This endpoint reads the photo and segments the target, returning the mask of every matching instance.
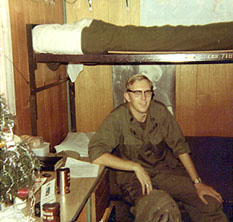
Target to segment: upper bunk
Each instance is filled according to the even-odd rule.
[[[204,64],[227,63],[233,63],[233,22],[219,23],[211,24],[200,26],[179,26],[175,27],[171,26],[164,26],[160,27],[154,26],[150,27],[136,26],[118,26],[98,20],[89,19],[88,21],[82,20],[74,24],[67,24],[61,25],[57,24],[43,25],[27,24],[26,28],[27,34],[28,58],[30,81],[30,101],[31,121],[32,135],[37,135],[37,113],[36,94],[41,91],[69,81],[71,119],[72,131],[76,131],[74,92],[74,84],[69,73],[69,66],[75,64],[75,66],[92,65],[142,65],[155,64],[159,65],[164,64]],[[50,84],[39,87],[36,86],[35,70],[37,69],[37,63],[47,63],[50,69],[55,70],[61,64],[68,65],[67,73],[69,77]],[[39,32],[35,34],[37,28]]]
[[[59,24],[38,25],[27,24],[28,45],[29,53],[34,62],[39,63],[83,64],[86,65],[115,65],[160,64],[190,64],[233,63],[233,22],[213,23],[213,24],[190,26],[149,26],[151,27],[129,25],[125,26],[119,26],[104,22],[100,20],[89,20],[89,25],[83,25],[83,19],[80,23],[59,25]]]

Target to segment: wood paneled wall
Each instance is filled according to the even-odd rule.
[[[194,136],[233,136],[232,116],[233,112],[232,106],[233,84],[233,64],[224,64],[222,65],[178,65],[176,71],[176,117],[185,135]],[[63,23],[63,0],[55,1],[55,5],[46,4],[43,0],[9,0],[13,47],[13,58],[15,77],[17,123],[16,133],[20,135],[25,134],[31,134],[30,116],[29,107],[29,77],[27,55],[26,32],[25,27],[26,23]],[[112,82],[112,71],[111,66],[86,66],[79,76],[75,84],[76,92],[76,108],[77,130],[84,132],[95,131],[104,118],[113,109]],[[64,84],[39,93],[37,97],[38,103],[38,134],[53,145],[57,144],[62,141],[68,132],[66,84]],[[99,19],[121,25],[130,24],[138,25],[140,20],[140,0],[130,1],[129,11],[125,8],[126,0],[104,0],[92,1],[92,11],[89,11],[88,0],[79,0],[72,4],[66,3],[66,8],[67,22],[71,23],[85,17]],[[61,67],[58,71],[54,73],[47,68],[45,64],[39,64],[37,74],[37,85],[41,86],[65,76],[65,68]]]
[[[233,64],[212,64],[210,65],[178,65],[176,71],[176,117],[185,135],[190,136],[220,136],[233,137],[233,68]]]
[[[232,102],[233,69],[231,64],[223,64],[221,65],[178,65],[176,69],[176,114],[177,120],[185,135],[190,136],[233,136],[232,116],[233,116]],[[77,130],[85,132],[91,131],[95,131],[104,118],[113,109],[112,82],[112,73],[111,66],[95,66],[91,67],[85,67],[83,71],[78,78],[75,84],[76,88],[76,108]],[[128,12],[125,7],[126,1],[122,0],[103,0],[93,1],[93,10],[90,12],[87,0],[80,0],[72,4],[66,4],[67,22],[71,23],[83,17],[87,17],[99,19],[121,25],[128,24],[140,25],[140,0],[134,1],[130,1],[131,4]]]
[[[50,5],[44,2],[44,0],[10,0],[9,2],[13,51],[13,59],[15,80],[16,100],[16,110],[17,114],[16,129],[16,133],[20,135],[26,134],[31,135],[30,115],[29,104],[29,77],[27,53],[26,26],[27,23],[39,24],[50,23],[64,23],[63,8],[63,0],[55,1],[55,5]],[[68,131],[67,110],[67,96],[66,83],[63,84],[37,94],[38,110],[38,135],[43,137],[45,141],[50,142],[52,146],[61,142],[61,141],[66,135]],[[65,76],[65,67],[61,67],[58,71],[54,72],[50,71],[45,64],[39,64],[36,73],[36,78],[37,86],[42,86],[62,78]]]
[[[85,66],[83,71],[81,72],[76,81],[75,86],[76,94],[75,92],[76,100],[76,115],[77,131],[86,132],[95,131],[106,116],[113,108],[112,79],[112,70],[111,66],[93,66],[89,67]],[[71,23],[85,17],[90,18],[99,19],[116,24],[121,25],[132,24],[139,25],[140,0],[130,1],[131,4],[128,11],[126,8],[126,0],[103,0],[93,1],[92,11],[89,10],[88,1],[86,0],[79,0],[72,4],[66,4],[67,23]]]

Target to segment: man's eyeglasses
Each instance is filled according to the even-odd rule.
[[[152,95],[152,90],[148,90],[144,91],[138,90],[132,91],[134,90],[127,89],[127,92],[129,92],[133,93],[135,97],[142,97],[140,96],[145,95],[145,97],[151,97]]]

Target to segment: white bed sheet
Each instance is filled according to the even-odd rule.
[[[63,54],[70,54],[74,55],[79,54],[83,54],[81,46],[81,34],[84,27],[89,27],[93,19],[88,18],[84,18],[72,24],[44,24],[35,26],[32,31],[32,38],[33,50],[37,53]],[[83,64],[69,64],[68,67],[67,72],[71,81],[75,82],[79,74],[83,69]]]

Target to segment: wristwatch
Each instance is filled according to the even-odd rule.
[[[193,179],[193,184],[198,184],[202,182],[201,178],[199,177],[197,178],[194,180]]]

